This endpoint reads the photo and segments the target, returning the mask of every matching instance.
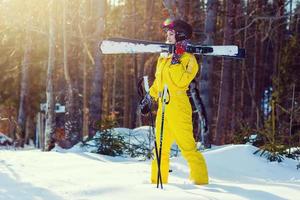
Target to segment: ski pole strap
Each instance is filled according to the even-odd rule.
[[[168,92],[168,88],[166,84],[164,86],[163,95],[163,99],[166,103],[166,100]]]
[[[165,104],[169,104],[170,100],[170,93],[166,84],[165,83],[164,90],[161,92],[159,92],[158,96],[161,98],[162,104],[164,100],[165,102]]]

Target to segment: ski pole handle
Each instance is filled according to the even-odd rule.
[[[149,76],[143,76],[144,83],[144,87],[147,94],[149,91],[148,77]]]
[[[163,101],[165,101],[166,103],[168,89],[167,85],[165,83],[164,87],[163,96]]]

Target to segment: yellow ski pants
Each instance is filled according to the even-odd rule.
[[[188,97],[185,95],[181,95],[177,96],[173,95],[168,105],[166,105],[164,121],[164,125],[162,145],[161,164],[161,174],[163,183],[168,183],[169,169],[169,162],[171,146],[175,140],[183,156],[187,160],[190,170],[190,180],[199,185],[208,184],[208,174],[206,165],[205,160],[202,154],[197,151],[196,144],[193,135],[192,118],[192,113],[191,108]],[[159,152],[160,141],[162,113],[162,107],[160,101],[156,121],[156,139],[158,151]],[[158,171],[157,162],[156,157],[152,162],[151,183],[157,183],[157,177]]]

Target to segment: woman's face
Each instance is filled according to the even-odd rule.
[[[175,44],[176,42],[175,35],[175,31],[173,30],[168,30],[167,32],[166,39],[166,43],[169,44]]]

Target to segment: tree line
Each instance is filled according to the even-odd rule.
[[[299,20],[300,9],[296,0],[206,0],[118,0],[84,0],[80,1],[56,0],[45,1],[35,0],[25,0],[0,1],[0,37],[1,45],[0,63],[2,75],[0,82],[0,109],[1,131],[6,133],[22,146],[34,137],[37,118],[36,114],[41,111],[40,104],[45,102],[45,129],[47,150],[56,142],[64,148],[69,148],[86,137],[93,137],[97,131],[104,129],[107,119],[116,122],[117,126],[132,128],[149,123],[146,118],[142,117],[137,107],[140,99],[137,92],[137,86],[142,75],[148,75],[151,82],[154,78],[155,66],[158,55],[149,54],[135,55],[101,55],[98,45],[101,40],[110,37],[123,37],[155,41],[164,41],[165,37],[160,25],[167,18],[180,18],[190,23],[194,30],[192,42],[210,45],[234,44],[246,49],[246,58],[242,60],[225,59],[214,57],[197,57],[201,68],[196,79],[207,113],[209,129],[207,140],[212,144],[241,143],[254,133],[261,137],[260,144],[272,143],[276,147],[280,144],[299,145],[300,114],[299,103],[300,98],[299,77],[300,73]],[[57,119],[55,108],[56,103],[66,106],[63,121]],[[63,129],[63,137],[58,138],[57,133]]]

